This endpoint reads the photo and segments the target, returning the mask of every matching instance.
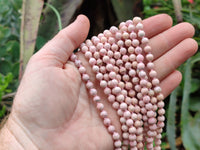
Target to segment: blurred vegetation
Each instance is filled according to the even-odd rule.
[[[47,3],[55,7],[56,11],[60,13],[62,26],[65,27],[75,19],[77,15],[81,13],[86,15],[90,19],[91,25],[88,37],[88,39],[113,25],[117,25],[122,21],[133,18],[133,16],[138,16],[145,18],[161,13],[166,13],[173,17],[174,25],[181,21],[189,22],[194,25],[196,30],[194,39],[200,44],[200,0],[181,0],[183,1],[175,0],[96,0],[43,0],[36,0],[40,3],[36,6],[43,9],[33,16],[41,20],[31,23],[35,28],[34,33],[37,34],[37,38],[33,41],[35,46],[28,55],[27,58],[31,56],[33,52],[38,50],[50,39],[58,32],[59,28],[56,14],[49,5],[44,5]],[[165,102],[167,111],[166,116],[166,123],[167,125],[163,133],[163,149],[175,149],[200,150],[200,83],[200,54],[199,52],[179,68],[183,75],[183,79],[180,85]],[[18,77],[19,73],[20,55],[20,32],[23,33],[20,29],[20,18],[24,19],[22,11],[22,0],[0,0],[1,9],[0,10],[0,119],[10,112],[13,97],[19,82]],[[33,10],[27,9],[28,13],[33,13]],[[182,18],[180,20],[180,13],[177,17],[177,12],[181,13]],[[34,0],[29,0],[30,3],[34,3]],[[179,1],[181,5],[177,7],[178,1]],[[25,64],[22,57],[21,63]],[[25,45],[27,39],[25,37]],[[176,9],[181,8],[181,11]],[[34,9],[33,7],[29,9]]]

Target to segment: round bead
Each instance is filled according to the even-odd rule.
[[[142,20],[140,17],[134,17],[133,19],[133,23],[136,24],[140,23]]]
[[[118,45],[116,44],[112,44],[111,49],[111,50],[116,51],[118,50]]]
[[[121,92],[121,88],[120,87],[116,87],[112,89],[112,93],[116,95]]]
[[[162,108],[158,110],[158,114],[160,115],[164,115],[165,114],[165,110]]]
[[[104,63],[103,62],[101,59],[97,59],[97,65],[100,66]]]
[[[125,44],[127,47],[131,46],[131,40],[129,39],[128,38],[125,42]]]
[[[123,39],[128,39],[129,38],[129,34],[126,32],[125,31],[122,35]],[[130,42],[131,42],[131,41],[130,40]],[[126,42],[125,41],[125,43],[126,43]]]
[[[157,103],[158,107],[159,108],[163,108],[164,106],[164,102],[162,101],[160,101]]]
[[[117,32],[115,36],[115,38],[119,40],[120,38],[121,40],[122,34],[119,32]]]
[[[139,41],[137,39],[133,39],[132,41],[132,45],[136,47],[139,45]]]
[[[121,109],[119,109],[118,108],[117,113],[119,116],[123,116],[123,110]]]
[[[108,118],[104,118],[104,122],[103,120],[105,126],[109,126],[111,124],[111,120]]]
[[[98,81],[99,80],[102,80],[103,78],[103,74],[101,73],[97,73],[96,77]]]
[[[88,47],[87,46],[83,46],[81,49],[82,52],[85,53],[88,51]]]
[[[162,122],[165,121],[165,117],[163,116],[158,116],[158,121]]]
[[[140,70],[144,69],[145,67],[144,63],[141,62],[137,64],[137,68]]]
[[[120,140],[118,140],[114,142],[114,146],[118,148],[119,146],[120,148],[122,144]]]
[[[123,115],[124,115],[125,118],[130,118],[131,117],[131,113],[129,111],[125,111]],[[126,108],[127,110],[127,105]]]
[[[142,23],[138,23],[136,26],[136,29],[139,30],[143,29],[143,24]]]
[[[106,111],[104,110],[102,111],[101,111],[100,115],[102,118],[106,118],[108,115]]]
[[[99,96],[95,96],[93,99],[94,102],[99,102],[100,101],[100,97]]]
[[[152,54],[148,54],[147,53],[146,58],[148,61],[153,61],[154,58]]]
[[[107,87],[104,89],[104,94],[108,95],[111,94],[111,89]]]
[[[128,26],[128,31],[131,32],[135,29],[135,26],[131,24]]]
[[[114,131],[113,135],[112,135],[114,140],[119,140],[120,136],[119,133],[115,132]]]
[[[128,139],[129,137],[129,133],[128,132],[124,132],[123,134],[122,132],[122,136],[124,139]],[[123,142],[123,144],[124,144],[124,143]]]
[[[99,52],[101,56],[102,54],[102,56],[106,55],[107,51],[105,50],[107,49],[101,48]]]
[[[149,41],[149,39],[145,37],[142,38],[142,43],[145,44],[147,44]]]
[[[109,73],[109,75],[110,79],[114,79],[116,77],[116,73],[112,71]]]
[[[108,97],[108,101],[112,103],[115,101],[115,96],[110,94]]]
[[[129,133],[133,134],[136,133],[137,129],[136,131],[136,128],[133,126],[129,128]]]
[[[79,69],[79,72],[82,74],[86,73],[86,71],[85,67],[81,66]]]
[[[160,94],[157,95],[158,102],[159,101],[165,100],[164,99],[164,95],[160,93]]]
[[[86,84],[86,88],[88,89],[92,89],[93,87],[93,83],[92,82],[88,80]]]
[[[130,34],[130,38],[133,39],[135,39],[137,36],[135,32],[131,32]]]
[[[112,125],[109,125],[108,128],[109,133],[114,133],[115,129],[116,128]]]
[[[158,121],[153,117],[152,117],[148,119],[148,123],[150,124],[154,124]]]
[[[99,50],[103,48],[103,44],[102,43],[98,43],[97,45],[97,49],[99,49]]]
[[[129,105],[128,108],[128,110],[132,113],[134,110],[134,106],[133,105]]]
[[[119,107],[119,103],[118,102],[114,102],[112,105],[114,109],[118,109]]]
[[[128,52],[127,51],[123,46],[121,49],[120,47],[120,52],[123,56],[124,55]]]
[[[120,104],[120,108],[123,110],[126,110],[127,108],[127,104],[123,102],[123,103]]]
[[[76,59],[75,62],[76,67],[78,67],[78,69],[81,65],[81,61]]]
[[[88,59],[92,57],[92,53],[89,51],[88,50],[85,54],[85,57]]]
[[[144,59],[143,55],[139,54],[138,54],[136,58],[136,59],[138,62],[142,62]]]
[[[142,38],[143,37],[145,36],[145,32],[143,30],[139,30],[138,35],[138,36]]]
[[[119,40],[117,43],[118,46],[121,47],[124,45],[124,41],[123,40]]]
[[[117,27],[113,26],[110,28],[110,32],[113,34],[117,33],[118,29]]]
[[[132,119],[128,119],[126,122],[127,127],[128,126],[132,126],[133,124],[133,120]]]
[[[109,56],[103,56],[103,61],[104,63],[108,63],[110,59]]]
[[[89,75],[87,74],[83,74],[82,77],[83,81],[87,82],[89,79]]]
[[[154,117],[155,117],[155,112],[151,110],[149,111],[147,111],[147,115],[149,118]]]
[[[123,102],[125,98],[124,95],[121,94],[116,97],[116,98],[118,102]]]
[[[149,74],[149,75],[151,78],[155,78],[157,75],[156,71],[152,70],[151,70]]]
[[[92,46],[89,47],[90,52],[94,53],[96,51],[96,47],[92,45]]]
[[[95,64],[92,68],[92,70],[96,73],[100,72],[99,71],[99,67],[96,65]]]
[[[127,125],[122,125],[121,129],[123,129],[121,130],[125,132],[128,131],[128,129]]]
[[[101,111],[104,109],[104,105],[103,104],[99,102],[98,104],[97,102],[97,108],[100,112]]]
[[[137,114],[136,113],[132,113],[131,118],[134,120],[138,119],[137,118]]]
[[[105,88],[107,87],[107,81],[103,80],[101,80],[100,83],[100,87]]]
[[[156,93],[160,93],[162,91],[160,87],[158,86],[157,85],[154,89],[155,94]]]
[[[126,123],[126,119],[124,117],[120,117],[120,121],[122,124]]]

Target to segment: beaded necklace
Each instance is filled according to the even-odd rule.
[[[164,104],[164,97],[161,91],[160,83],[155,70],[154,69],[153,57],[151,48],[148,44],[149,40],[145,35],[141,18],[134,16],[133,20],[129,20],[125,22],[120,23],[119,28],[112,26],[110,30],[106,30],[102,33],[98,34],[98,36],[93,36],[91,40],[86,40],[86,42],[82,43],[79,50],[83,53],[91,66],[101,87],[103,88],[108,100],[116,111],[120,121],[122,133],[121,137],[112,123],[107,112],[104,108],[104,104],[101,102],[101,98],[98,96],[97,91],[90,79],[90,76],[86,73],[86,69],[76,55],[72,54],[70,59],[74,62],[79,71],[89,93],[93,98],[93,100],[105,126],[113,139],[115,150],[125,150],[129,148],[131,150],[143,150],[145,146],[149,150],[161,150],[161,137],[162,129],[164,126],[165,115]]]

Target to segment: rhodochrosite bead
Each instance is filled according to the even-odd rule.
[[[82,52],[92,69],[94,76],[99,84],[100,88],[107,97],[108,102],[110,102],[113,108],[109,108],[116,110],[116,114],[118,115],[121,126],[122,133],[121,136],[112,122],[117,121],[112,119],[116,117],[110,116],[105,108],[101,98],[98,94],[100,92],[95,87],[90,78],[86,69],[88,67],[84,66],[75,54],[72,54],[70,59],[74,62],[79,71],[87,89],[102,120],[102,124],[106,127],[113,140],[113,145],[115,150],[124,150],[128,149],[135,150],[139,149],[141,150],[145,148],[149,150],[156,149],[161,149],[161,134],[165,119],[164,114],[165,114],[164,105],[164,97],[161,92],[160,82],[157,77],[157,73],[154,69],[154,62],[153,64],[154,57],[151,52],[152,50],[148,43],[149,43],[149,39],[145,36],[144,27],[140,17],[134,17],[133,20],[128,20],[125,22],[120,23],[119,28],[113,26],[108,30],[106,30],[102,33],[98,34],[98,36],[93,36],[91,40],[87,40],[80,45],[80,52]]]

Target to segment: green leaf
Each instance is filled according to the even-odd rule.
[[[12,67],[12,71],[14,78],[18,78],[19,72],[19,62],[15,63]]]
[[[195,112],[200,110],[200,97],[190,97],[189,106],[189,108],[190,110]]]
[[[189,59],[186,64],[184,72],[184,84],[183,95],[181,111],[181,131],[183,143],[185,148],[188,149],[192,147],[193,147],[193,141],[190,139],[188,139],[189,134],[190,134],[188,130],[189,114],[188,110],[189,106],[189,99],[191,84],[191,59]]]
[[[2,62],[1,60],[0,67],[0,73],[4,74],[5,75],[10,72],[11,72],[12,66],[11,62],[4,60]]]
[[[192,136],[190,132],[190,128],[189,123],[190,122],[189,117],[190,119],[189,110],[189,100],[190,96],[191,82],[191,72],[192,66],[191,59],[192,58],[188,59],[185,66],[184,75],[184,85],[183,94],[181,110],[181,132],[184,148],[185,146],[186,150],[196,150],[195,144]]]
[[[177,100],[178,88],[176,88],[172,93],[170,96],[170,100],[169,105],[167,117],[167,138],[169,142],[170,146],[170,147],[172,150],[176,150],[176,144],[175,146],[176,140],[175,142],[176,134],[175,121],[176,105]]]
[[[17,41],[10,41],[6,44],[9,45],[7,47],[7,51],[11,53],[9,54],[12,55],[12,61],[16,62],[17,60],[18,62],[19,58],[20,53],[19,55],[20,50],[19,49],[19,42]]]
[[[7,38],[11,35],[11,30],[7,27],[3,27],[5,26],[0,25],[0,44],[2,44],[6,42]]]
[[[6,107],[4,105],[0,111],[0,118],[1,118],[5,115],[6,111]]]
[[[38,50],[43,47],[46,42],[47,42],[46,39],[41,36],[38,36],[36,42],[36,46],[37,50]]]
[[[192,139],[196,148],[197,149],[199,150],[200,148],[200,133],[199,135],[200,131],[200,111],[197,113],[196,114],[194,118],[192,117],[190,117],[189,126],[191,127],[189,127]]]
[[[6,54],[6,48],[7,47],[3,46],[1,47],[0,48],[0,58],[5,56]]]
[[[200,80],[198,79],[196,79],[192,78],[191,81],[191,87],[190,92],[193,93],[197,91],[200,87]]]

